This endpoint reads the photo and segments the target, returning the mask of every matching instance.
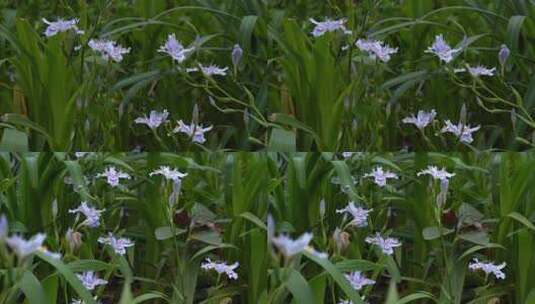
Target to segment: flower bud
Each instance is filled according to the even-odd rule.
[[[173,188],[172,192],[169,197],[168,202],[170,207],[173,207],[177,202],[180,195],[181,184],[181,180],[176,180],[178,181],[173,182],[172,186]]]
[[[268,241],[270,242],[273,237],[274,239],[275,231],[275,223],[273,218],[271,214],[268,214],[267,219],[267,229]]]
[[[440,182],[440,191],[438,195],[437,194],[436,202],[437,206],[441,207],[445,205],[447,199],[447,195],[449,186],[449,180],[447,179],[441,179]]]
[[[240,46],[239,44],[235,44],[232,50],[231,56],[232,58],[232,62],[234,66],[238,66],[240,62],[243,55],[243,50]]]
[[[320,216],[322,219],[325,215],[325,207],[326,209],[325,204],[326,206],[325,201],[324,199],[321,199],[319,207]]]
[[[513,108],[511,111],[510,115],[511,117],[511,121],[513,130],[516,130],[516,125],[517,119],[516,114],[516,110]]]
[[[507,60],[510,55],[510,51],[508,47],[504,44],[502,44],[498,55],[499,61],[502,66],[504,66]]]
[[[81,233],[77,231],[73,231],[70,227],[66,233],[66,236],[65,236],[70,249],[73,250],[77,250],[82,244],[82,235]]]
[[[243,120],[246,127],[249,125],[249,120],[250,122],[249,115],[248,109],[245,109],[243,115]]]
[[[343,249],[347,248],[350,242],[349,239],[349,233],[342,231],[338,228],[337,227],[333,234],[333,240],[334,240],[338,251],[345,250]]]
[[[58,204],[57,199],[54,199],[52,203],[52,214],[53,218],[56,218],[58,213]]]
[[[463,104],[460,111],[460,119],[459,121],[462,125],[466,125],[467,117],[467,108],[465,103],[463,103]]]
[[[7,238],[8,234],[8,224],[7,219],[5,215],[1,215],[0,218],[0,242],[1,242]]]

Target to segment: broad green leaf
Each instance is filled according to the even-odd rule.
[[[367,260],[362,259],[356,260],[358,259],[350,259],[339,262],[335,264],[338,269],[343,272],[348,272],[357,270],[365,272],[363,271],[379,270],[385,267],[385,265],[381,265]]]
[[[48,303],[56,303],[58,302],[57,297],[58,299],[59,285],[59,278],[56,274],[52,274],[42,281],[42,285],[48,300]]]
[[[264,230],[267,230],[266,224],[255,215],[249,212],[245,212],[239,215],[239,216],[248,220]]]
[[[241,21],[240,28],[240,44],[243,48],[245,52],[250,52],[251,50],[251,39],[258,17],[259,16],[244,16]]]
[[[84,176],[82,169],[80,165],[77,161],[63,161],[69,173],[69,176],[77,189],[82,199],[86,201],[90,201],[95,200],[89,192]]]
[[[218,249],[228,248],[232,248],[237,249],[237,247],[231,244],[227,244],[223,243],[224,244],[216,245],[209,245],[204,247],[195,253],[190,259],[192,261],[200,257],[211,251]]]
[[[510,217],[514,219],[522,224],[533,231],[534,233],[535,231],[535,225],[529,221],[526,217],[521,214],[517,212],[513,212],[507,215]]]
[[[439,238],[441,235],[439,227],[434,226],[432,227],[427,227],[422,230],[422,235],[425,240],[433,240]],[[442,235],[446,235],[453,232],[455,230],[444,228],[443,226],[442,231]]]
[[[404,297],[400,299],[395,303],[398,304],[403,304],[412,302],[418,300],[424,299],[428,299],[432,300],[436,302],[436,300],[434,297],[431,293],[423,292],[417,292],[419,293],[414,293],[410,295]]]
[[[157,240],[165,240],[184,233],[187,231],[185,229],[181,229],[176,227],[174,228],[167,226],[161,226],[163,227],[158,227],[154,232],[154,234]]]
[[[160,74],[160,71],[156,70],[155,71],[151,71],[131,76],[121,80],[118,82],[113,86],[112,86],[110,90],[113,91],[119,90],[127,86],[137,83],[141,81],[153,80],[158,78]]]
[[[517,16],[519,15],[510,17],[507,29],[507,44],[512,51],[513,52],[519,51],[518,50],[518,43],[521,29],[526,16]]]
[[[468,231],[470,232],[465,232],[458,235],[457,237],[464,240],[480,245],[484,246],[488,246],[490,240],[488,234],[484,231]]]
[[[320,140],[319,136],[315,133],[313,129],[302,122],[298,120],[294,117],[283,113],[273,113],[270,118],[274,123],[282,124],[285,125],[304,131],[308,133],[313,137],[315,141],[319,142]]]
[[[135,304],[144,302],[157,299],[165,299],[167,298],[165,294],[153,291],[152,292],[146,293],[142,295],[138,296],[133,300],[132,304]]]
[[[87,259],[83,259],[81,260],[73,261],[66,265],[73,272],[77,272],[96,271],[94,272],[103,271],[110,271],[113,267],[113,266],[105,262],[98,260]]]
[[[23,275],[21,282],[20,287],[27,298],[30,304],[45,304],[50,303],[46,295],[42,285],[32,272],[26,270]]]
[[[488,243],[490,244],[482,245],[477,245],[472,247],[464,252],[458,259],[459,260],[461,260],[469,256],[478,251],[485,249],[493,248],[506,249],[502,245],[493,243]]]
[[[0,151],[23,152],[29,151],[28,138],[27,134],[18,130],[10,128],[4,128],[0,143]]]
[[[296,136],[294,132],[281,129],[277,128],[273,128],[271,134],[269,145],[269,151],[286,152],[292,152],[296,151]]]
[[[313,292],[311,288],[305,278],[297,271],[291,268],[284,268],[279,270],[288,278],[284,281],[285,286],[289,289],[297,303],[316,303]]]

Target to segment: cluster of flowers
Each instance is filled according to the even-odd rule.
[[[313,238],[313,233],[306,232],[294,240],[284,233],[278,236],[274,236],[274,224],[272,219],[268,216],[268,237],[270,241],[285,257],[289,258],[304,251],[308,252],[320,258],[328,258],[328,253],[317,253],[309,244]],[[352,218],[345,227],[353,226],[357,228],[363,228],[368,226],[368,221],[369,213],[374,210],[355,205],[355,202],[349,202],[347,206],[341,209],[337,209],[336,213],[350,215]],[[393,255],[396,247],[402,246],[402,244],[397,238],[382,236],[378,231],[376,233],[365,238],[365,242],[378,248],[384,255]],[[505,275],[501,270],[506,266],[506,262],[499,265],[492,263],[484,263],[474,258],[473,262],[468,265],[469,270],[481,270],[487,274],[492,274],[498,279],[504,279]],[[449,179],[455,176],[455,173],[451,173],[443,169],[430,165],[428,167],[418,172],[416,176],[429,175],[434,179],[441,182],[441,189],[445,186],[446,192]],[[399,179],[398,175],[379,166],[362,176],[365,178],[373,178],[373,182],[380,187],[386,186],[388,179]],[[346,278],[354,289],[358,291],[366,286],[375,284],[374,280],[367,278],[360,270],[344,274]],[[332,235],[338,249],[347,247],[349,243],[349,234],[342,232],[342,229],[337,228]],[[350,152],[346,152],[342,155],[348,159],[354,154]],[[342,300],[338,304],[347,304],[353,302],[346,300]]]
[[[82,234],[76,230],[80,227],[85,226],[94,229],[99,227],[101,223],[101,215],[106,210],[95,208],[86,202],[81,202],[77,208],[68,210],[68,212],[76,215],[74,228],[68,228],[66,235],[67,241],[71,250],[78,249],[81,245]],[[125,255],[127,248],[134,246],[134,242],[127,238],[117,237],[109,231],[107,236],[102,236],[98,238],[97,242],[110,247],[113,252],[118,255]],[[88,271],[77,275],[83,285],[88,291],[92,291],[97,287],[101,285],[107,285],[108,281],[100,278],[94,271]],[[112,167],[106,169],[105,173],[96,176],[106,176],[109,184],[115,187],[119,184],[120,178],[131,178],[128,174],[118,171]],[[84,216],[85,220],[78,224],[80,214]],[[83,303],[83,301],[75,298],[72,303]]]
[[[124,55],[129,53],[131,49],[122,47],[116,41],[100,39],[92,39],[87,43],[91,49],[100,54],[105,61],[111,60],[115,62],[121,62]],[[176,38],[175,34],[169,34],[167,40],[158,50],[158,52],[165,53],[179,64],[186,60],[189,54],[194,51],[193,47],[187,48],[182,45]],[[204,127],[193,122],[189,125],[180,120],[177,126],[173,129],[173,133],[183,133],[189,136],[193,142],[201,144],[206,141],[204,134],[212,129],[212,126]],[[45,31],[45,36],[51,37],[63,32],[71,30],[78,34],[84,34],[84,31],[78,30],[78,19],[64,20],[62,19],[52,22],[42,19],[48,26]],[[166,109],[163,112],[151,111],[148,116],[139,117],[134,121],[139,124],[145,124],[153,130],[166,121],[169,114]],[[199,66],[185,69],[187,73],[200,71],[207,77],[216,75],[225,76],[229,67],[222,68],[212,64],[207,65],[197,64]],[[232,61],[235,66],[238,65],[243,55],[243,50],[237,43],[233,48],[231,54]]]
[[[386,186],[387,179],[397,179],[400,177],[393,172],[386,170],[386,171],[380,166],[375,167],[370,173],[364,174],[363,178],[364,177],[371,177],[374,179],[374,183],[379,186],[382,187]],[[435,166],[428,166],[427,168],[417,173],[417,176],[426,175],[430,175],[436,180],[447,180],[456,174],[447,172],[444,168],[440,169]]]
[[[398,48],[392,48],[387,44],[382,41],[371,39],[358,39],[355,44],[357,48],[366,53],[374,60],[378,59],[386,63],[391,59],[391,55],[398,52]],[[450,63],[463,49],[463,47],[453,48],[446,42],[442,34],[435,36],[435,42],[424,52],[436,55],[441,62]],[[473,141],[472,133],[480,129],[480,126],[472,127],[461,122],[454,124],[449,120],[444,120],[445,126],[441,129],[441,133],[452,133],[462,142],[468,144]],[[323,22],[319,22],[313,19],[310,20],[315,26],[312,32],[313,36],[317,37],[329,32],[340,30],[347,34],[352,34],[345,28],[346,19],[333,20],[329,19]],[[413,124],[421,130],[431,123],[436,115],[435,109],[428,112],[419,110],[417,115],[404,118],[401,122]],[[468,71],[473,77],[490,76],[494,76],[496,69],[495,67],[489,68],[479,65],[473,67],[468,64],[467,68],[462,68],[454,69],[455,74]],[[499,63],[503,66],[506,62],[511,52],[506,45],[502,45],[498,54]]]
[[[18,257],[21,261],[39,251],[55,259],[61,259],[61,254],[48,251],[43,245],[46,235],[41,233],[34,236],[27,240],[18,235],[8,237],[8,223],[6,217],[2,215],[0,218],[0,246],[6,243],[9,247]],[[86,227],[93,229],[98,228],[101,224],[102,215],[105,209],[98,209],[83,200],[77,208],[68,210],[69,213],[77,215],[75,221],[73,228],[69,228],[66,233],[66,239],[69,246],[72,250],[78,249],[82,243],[82,233],[78,231],[79,228]],[[115,236],[111,231],[106,236],[102,236],[98,238],[97,242],[105,246],[109,246],[114,254],[122,256],[126,254],[128,248],[134,246],[134,242],[127,238],[119,237]],[[220,274],[225,273],[229,279],[236,280],[239,276],[234,270],[240,265],[237,262],[231,265],[224,263],[216,263],[207,258],[205,263],[200,266],[204,270],[214,270]],[[96,175],[97,178],[103,177],[111,187],[119,187],[121,179],[132,179],[129,174],[110,166],[106,168],[103,172]],[[183,173],[176,169],[173,169],[168,166],[160,166],[159,168],[149,173],[149,176],[161,175],[167,180],[171,181],[176,185],[180,185],[183,178],[187,176],[187,173]],[[92,291],[99,286],[108,284],[108,281],[99,277],[94,271],[81,272],[77,276],[83,285],[88,291]],[[79,299],[73,299],[71,304],[80,304],[84,302]],[[81,152],[76,154],[77,157],[84,157],[88,154]],[[85,218],[80,222],[80,216]]]
[[[383,41],[372,39],[358,39],[355,44],[357,48],[366,53],[374,60],[378,59],[386,63],[391,59],[391,55],[398,53],[398,48],[392,48]],[[89,47],[102,55],[105,60],[122,61],[124,54],[130,53],[130,48],[125,48],[110,40],[91,39],[88,43]],[[181,42],[177,40],[175,34],[169,34],[165,43],[159,48],[157,52],[165,53],[178,63],[184,62],[195,49],[194,47],[185,47]],[[435,42],[424,52],[436,55],[442,62],[449,63],[462,51],[463,47],[453,48],[446,42],[442,34],[435,36]],[[470,144],[473,140],[472,133],[480,129],[480,125],[473,127],[462,122],[455,124],[446,119],[440,133],[452,133],[463,143]],[[179,120],[177,126],[173,129],[173,133],[183,133],[189,136],[193,142],[201,144],[206,141],[204,133],[211,130],[212,126],[204,127],[193,122],[189,125]],[[346,19],[318,21],[309,19],[315,25],[312,34],[315,38],[321,36],[328,32],[341,31],[345,34],[353,33],[345,27]],[[77,28],[78,19],[65,20],[61,19],[53,22],[42,19],[48,26],[45,32],[46,37],[51,37],[59,33],[71,30],[78,34],[85,33]],[[434,120],[436,113],[434,109],[428,112],[419,110],[417,114],[404,118],[402,122],[408,124],[414,124],[418,129],[422,130]],[[139,124],[145,124],[153,130],[166,121],[169,114],[166,109],[162,112],[152,111],[147,115],[138,118],[134,121]],[[200,71],[206,76],[225,75],[229,67],[222,68],[212,64],[208,65],[197,64],[198,66],[184,69],[188,73]],[[496,68],[487,68],[480,65],[473,67],[468,65],[467,69],[463,68],[454,69],[455,73],[468,71],[473,77],[488,76],[493,76]],[[237,67],[244,52],[239,45],[235,45],[231,54],[233,64]],[[504,65],[511,52],[506,46],[502,45],[498,55],[500,63]]]
[[[88,43],[89,47],[96,52],[101,54],[104,60],[112,60],[116,62],[122,62],[124,54],[128,54],[131,49],[123,47],[113,40],[97,39],[91,39]],[[167,40],[157,51],[165,53],[178,63],[181,63],[187,59],[188,55],[194,51],[194,47],[188,48],[184,47],[176,38],[175,34],[169,34]],[[51,37],[63,32],[71,30],[78,34],[86,33],[78,28],[79,19],[75,19],[65,20],[61,18],[53,22],[43,19],[47,27],[44,33],[46,37]],[[229,67],[221,68],[212,64],[206,66],[199,63],[199,68],[194,68],[186,69],[187,72],[201,71],[204,75],[209,76],[218,75],[225,76]],[[235,45],[232,51],[232,59],[234,64],[237,65],[242,57],[243,51],[239,45]]]
[[[468,144],[473,142],[473,138],[472,133],[473,133],[480,129],[480,125],[473,127],[469,125],[462,122],[458,122],[458,124],[454,124],[449,120],[444,121],[445,126],[441,129],[441,133],[451,133],[455,135],[459,140],[461,142]],[[436,115],[436,111],[434,109],[429,112],[423,111],[422,110],[418,111],[417,115],[412,115],[403,119],[402,122],[408,124],[414,124],[418,129],[422,130],[431,123],[432,123]]]
[[[88,42],[88,46],[96,52],[100,53],[105,60],[112,60],[116,62],[119,62],[123,60],[123,55],[130,53],[130,48],[125,48],[117,44],[115,41],[99,39],[92,39]],[[43,21],[47,26],[44,33],[46,37],[52,37],[60,33],[65,32],[72,30],[77,34],[84,35],[82,34],[86,33],[78,28],[79,19],[75,19],[65,20],[60,18],[55,21],[49,21],[43,18]]]
[[[171,131],[174,133],[183,133],[190,137],[192,141],[198,143],[202,144],[206,141],[205,137],[205,133],[211,130],[213,126],[204,127],[203,125],[197,124],[193,122],[189,125],[185,123],[181,120],[179,120],[176,127]],[[135,119],[135,123],[140,124],[144,124],[148,126],[151,130],[155,130],[161,125],[167,122],[167,118],[169,115],[168,111],[165,108],[162,112],[152,111],[147,115]]]
[[[69,210],[70,213],[83,214],[85,218],[81,225],[92,228],[99,227],[101,215],[104,210],[99,210],[88,205],[87,202],[82,202],[78,208]],[[97,239],[99,243],[110,246],[114,253],[120,255],[125,255],[128,247],[134,246],[133,242],[126,238],[117,238],[110,232],[107,237],[101,237]],[[119,187],[121,179],[128,179],[132,178],[129,174],[116,169],[115,167],[107,167],[104,172],[96,175],[98,177],[105,177],[107,184],[113,187]],[[160,175],[176,184],[180,185],[183,178],[187,176],[187,173],[183,173],[176,169],[173,169],[168,166],[162,166],[157,169],[149,173],[149,176]],[[223,263],[214,263],[207,259],[208,263],[201,265],[202,269],[208,270],[213,269],[219,273],[226,273],[230,279],[237,279],[237,275],[233,270],[238,267],[238,263],[228,266]],[[107,281],[99,278],[94,272],[87,272],[77,275],[88,290],[92,290],[99,285],[106,285]],[[74,231],[70,228],[66,235],[70,243],[76,243],[72,236],[77,235],[80,239],[80,233]],[[72,303],[81,303],[79,299]],[[80,156],[83,157],[82,153]]]
[[[127,173],[120,170],[113,166],[108,166],[103,172],[96,175],[97,178],[101,177],[105,177],[107,184],[113,187],[119,187],[121,179],[131,179],[132,177]],[[178,169],[173,169],[168,166],[160,166],[159,168],[149,173],[149,176],[161,175],[166,179],[174,182],[180,184],[183,178],[189,174],[180,172]],[[85,154],[80,154],[81,157],[85,156]]]
[[[358,39],[355,45],[362,51],[369,54],[372,59],[378,59],[384,62],[388,62],[391,58],[390,55],[398,52],[398,48],[392,48],[387,44],[380,40],[368,39]],[[438,34],[433,43],[425,52],[434,54],[443,62],[448,63],[452,61],[458,53],[464,49],[462,47],[454,48],[447,44],[442,34]],[[352,31],[347,30],[345,24],[348,20],[344,19],[335,20],[327,19],[323,22],[319,22],[313,19],[309,19],[315,26],[312,32],[313,37],[318,37],[323,35],[328,32],[332,32],[340,30],[345,34],[351,34]],[[493,76],[496,69],[492,68],[490,69],[480,65],[473,67],[468,66],[469,73],[473,76]],[[503,66],[511,52],[506,45],[502,45],[499,54],[499,61]],[[457,69],[456,72],[465,72],[467,69]]]

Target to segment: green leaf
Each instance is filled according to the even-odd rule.
[[[133,300],[132,304],[136,304],[151,300],[158,299],[167,299],[167,296],[166,298],[165,294],[153,291],[152,292],[146,293],[142,295],[138,296]]]
[[[529,221],[526,217],[521,214],[517,212],[512,212],[507,216],[514,219],[522,224],[528,228],[535,232],[535,225]]]
[[[458,235],[459,238],[479,245],[488,246],[490,240],[488,234],[484,231],[470,231]]]
[[[249,212],[245,212],[241,214],[240,213],[239,217],[245,218],[264,230],[267,230],[266,224],[255,215]]]
[[[43,127],[24,116],[19,114],[9,113],[0,117],[1,121],[12,125],[26,127],[39,133],[44,136],[47,141],[52,145],[52,139],[48,132]]]
[[[59,278],[56,274],[52,274],[42,281],[42,285],[48,300],[48,303],[56,303],[58,302],[57,297],[58,299],[59,283]]]
[[[275,123],[276,123],[288,126],[304,131],[308,133],[313,137],[316,142],[320,142],[320,138],[319,137],[310,126],[308,126],[294,117],[283,113],[273,113],[270,117],[271,120]]]
[[[268,148],[270,151],[283,152],[296,152],[296,135],[294,132],[282,129],[277,128],[273,128],[272,130]]]
[[[119,90],[130,85],[138,83],[142,81],[151,81],[157,79],[160,75],[160,71],[156,70],[155,71],[151,71],[139,74],[134,75],[121,80],[111,87],[110,90],[111,92]]]
[[[252,34],[254,30],[258,17],[259,16],[250,15],[252,16],[244,16],[241,21],[240,28],[240,37],[239,35],[240,44],[243,48],[245,52],[250,52],[251,50],[251,42]]]
[[[335,264],[338,269],[343,272],[347,272],[354,271],[356,270],[365,272],[366,271],[377,271],[382,269],[386,266],[380,264],[374,263],[370,261],[361,259],[350,259],[339,262]]]
[[[79,260],[71,262],[67,265],[72,272],[77,272],[96,271],[94,272],[103,271],[110,271],[113,267],[113,266],[105,262],[99,260],[87,259],[81,259],[83,260]]]
[[[521,29],[526,16],[517,16],[519,15],[510,17],[507,29],[507,42],[506,42],[508,46],[511,50],[513,52],[517,52],[518,50],[518,43]]]
[[[528,84],[527,85],[527,89],[523,97],[523,103],[525,108],[527,109],[531,109],[535,104],[535,74],[533,74],[530,79]]]
[[[196,232],[191,234],[190,238],[196,240],[209,244],[219,246],[223,243],[222,242],[221,237],[219,233],[215,231],[199,231],[201,232]]]
[[[28,138],[27,134],[16,129],[10,128],[4,128],[2,136],[0,143],[0,151],[21,152],[25,152],[29,151]]]
[[[312,303],[310,304],[316,303],[313,292],[310,286],[304,277],[297,271],[291,268],[284,268],[279,270],[284,273],[285,276],[288,276],[287,280],[284,283],[288,289],[289,289],[297,303]]]
[[[342,185],[351,190],[348,194],[353,201],[362,200],[364,199],[358,195],[356,190],[355,189],[354,180],[350,170],[348,166],[345,161],[340,161],[336,160],[338,161],[333,161],[331,162],[333,165]]]
[[[27,270],[24,273],[21,280],[20,287],[27,298],[30,304],[46,304],[50,303],[47,298],[44,290],[38,279],[34,275],[32,272]]]
[[[69,173],[69,176],[74,184],[79,190],[78,192],[83,200],[88,201],[95,200],[90,194],[85,181],[84,175],[82,169],[80,165],[77,161],[68,161],[67,159],[64,163]]]
[[[223,244],[217,245],[209,245],[204,247],[195,253],[190,259],[190,261],[192,261],[200,257],[209,252],[217,249],[228,248],[232,248],[237,249],[237,247],[231,244],[221,243]]]
[[[460,260],[469,256],[476,252],[484,249],[497,248],[502,249],[506,249],[502,245],[493,243],[488,243],[490,244],[482,245],[477,245],[470,248],[463,253],[458,259],[459,260]]]
[[[404,297],[400,299],[395,303],[398,304],[403,304],[411,302],[417,300],[426,299],[430,299],[436,302],[436,300],[432,294],[425,292],[417,292],[419,293],[414,293],[410,295]]]
[[[398,76],[387,81],[383,83],[380,87],[380,89],[385,90],[389,89],[395,86],[401,85],[405,83],[414,81],[418,82],[425,79],[428,73],[426,70],[420,70],[422,71],[411,72]]]
[[[433,240],[439,238],[441,235],[439,227],[434,226],[432,227],[427,227],[422,230],[422,235],[425,240]],[[453,232],[455,230],[451,229],[448,229],[443,227],[442,230],[442,235],[446,235]]]
[[[174,229],[168,226],[163,226],[155,229],[154,234],[157,240],[165,240],[181,234],[186,232],[186,230],[184,229],[177,228],[175,227]]]

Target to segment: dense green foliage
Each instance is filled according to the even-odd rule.
[[[8,217],[10,235],[21,234],[26,238],[39,232],[46,233],[45,247],[64,256],[54,261],[41,251],[22,260],[5,248],[0,228],[0,303],[68,303],[75,298],[91,298],[73,274],[93,270],[109,282],[91,292],[103,303],[226,303],[338,303],[346,298],[361,304],[359,294],[369,303],[533,303],[535,272],[535,207],[534,203],[535,157],[531,154],[438,154],[374,154],[356,153],[346,158],[330,153],[209,153],[187,154],[146,153],[113,154],[93,153],[79,158],[61,153],[2,154],[0,161],[0,213]],[[309,247],[285,257],[276,240],[284,233],[294,239],[306,232],[314,234]],[[93,228],[81,224],[81,219],[68,211],[77,207],[83,199],[102,211],[99,227]],[[200,268],[206,257],[214,261],[239,262],[236,281]],[[182,180],[179,197],[173,195],[172,183],[150,173],[162,165],[168,165],[188,174]],[[389,256],[364,240],[377,232],[398,239],[402,244]],[[110,231],[134,241],[122,256],[96,240]],[[350,223],[351,217],[339,212],[351,201],[370,211],[366,225],[356,227]],[[468,267],[475,257],[482,262],[505,263],[503,280]],[[430,175],[416,175],[431,164],[453,173],[446,191]],[[132,179],[121,179],[119,186],[113,187],[96,174],[112,165],[130,175]],[[378,166],[397,174],[399,179],[390,179],[383,188],[364,175]],[[352,271],[360,271],[376,283],[359,290],[353,289],[343,275]],[[81,234],[81,242],[73,248],[67,233],[70,227]],[[311,248],[328,255],[321,258]]]
[[[22,150],[85,151],[127,151],[135,148],[152,151],[207,149],[327,151],[393,151],[402,149],[447,151],[469,149],[452,135],[440,132],[444,120],[481,125],[470,146],[475,149],[501,148],[516,150],[530,148],[533,144],[535,93],[535,22],[535,6],[531,0],[491,1],[454,0],[448,1],[415,0],[399,1],[339,1],[147,0],[119,1],[5,0],[0,3],[0,104],[2,145]],[[357,39],[379,39],[400,50],[387,62],[371,59],[354,45]],[[130,50],[121,62],[105,61],[86,44],[94,38],[111,39]],[[170,133],[178,120],[213,125],[203,146],[191,144],[184,134]],[[195,48],[185,61],[179,64],[158,50],[171,32],[186,46]],[[80,18],[78,26],[86,34],[78,35],[70,31],[47,38],[43,33],[47,27],[43,20]],[[426,51],[440,33],[450,45],[462,49],[453,61],[447,64]],[[313,38],[311,18],[318,20],[347,18],[346,28],[353,33],[331,32]],[[401,120],[418,110],[437,110],[436,120],[422,132]],[[170,112],[169,122],[155,131],[133,121],[152,110],[161,111],[166,109]],[[200,63],[228,67],[227,75],[206,77],[199,73],[185,72]],[[468,66],[482,65],[497,68],[493,77],[473,77],[468,73],[454,73]],[[243,56],[237,65],[232,65],[231,52],[235,44],[241,45]],[[503,43],[511,52],[504,65],[499,64],[498,53]]]
[[[337,303],[338,299],[350,297],[340,293],[341,283],[335,282],[338,272],[361,271],[376,282],[374,286],[367,286],[360,291],[370,303],[405,303],[412,299],[420,303],[533,303],[535,293],[533,273],[535,265],[534,248],[535,242],[533,191],[535,160],[532,155],[512,154],[471,154],[463,155],[441,154],[398,154],[390,155],[357,153],[347,160],[331,158],[332,155],[307,154],[290,155],[285,176],[286,187],[276,195],[271,212],[279,232],[288,231],[295,237],[307,230],[315,235],[311,244],[316,250],[329,253],[329,260],[337,271],[331,271],[308,254],[288,260],[277,254],[271,265],[276,268],[269,276],[278,287],[274,303],[286,303],[290,292],[298,303],[310,303],[301,299],[308,293],[319,303]],[[467,264],[475,257],[481,261],[506,262],[504,281],[469,270]],[[383,254],[365,242],[365,238],[376,232],[398,238],[403,245],[390,256]],[[358,228],[350,225],[348,219],[335,211],[345,207],[350,201],[371,210],[367,226]],[[427,176],[416,175],[430,164],[456,174],[451,178],[445,202],[439,203],[440,183]],[[387,185],[382,188],[363,176],[376,166],[382,166],[400,176],[398,180],[388,180]],[[291,289],[302,279],[292,277],[291,269],[297,270],[304,277],[303,290]],[[338,228],[343,234],[335,234]]]
[[[22,260],[11,257],[7,259],[3,241],[0,236],[0,303],[20,303],[25,296],[31,303],[70,303],[71,299],[83,297],[67,278],[74,272],[94,271],[109,282],[107,286],[98,288],[95,293],[105,303],[138,303],[147,298],[151,303],[223,303],[225,298],[244,303],[253,303],[267,294],[267,243],[264,220],[268,210],[267,198],[269,186],[268,161],[266,157],[245,154],[179,155],[170,154],[88,155],[78,160],[60,153],[11,155],[3,154],[0,160],[0,213],[7,215],[12,234],[19,233],[29,236],[40,232],[47,233],[46,246],[50,251],[63,253],[60,266],[50,265],[41,256]],[[207,256],[216,261],[239,261],[239,278],[235,282],[202,270],[199,265]],[[183,180],[179,196],[172,200],[173,184],[159,176],[148,176],[162,164],[175,167],[188,174]],[[136,244],[123,257],[97,243],[97,239],[109,232],[126,237]],[[79,206],[81,201],[86,201],[95,208],[104,210],[98,227],[92,228],[82,224],[83,219],[68,211]],[[133,176],[116,188],[106,184],[106,179],[95,176],[111,165]],[[81,244],[72,248],[66,233],[70,227],[81,234]],[[24,273],[29,273],[38,278],[31,290],[25,288]],[[44,297],[34,302],[31,294],[36,292]]]
[[[535,0],[0,0],[0,304],[129,304],[133,303],[178,304],[377,304],[432,303],[445,304],[535,304],[535,154],[529,151],[535,147]]]

